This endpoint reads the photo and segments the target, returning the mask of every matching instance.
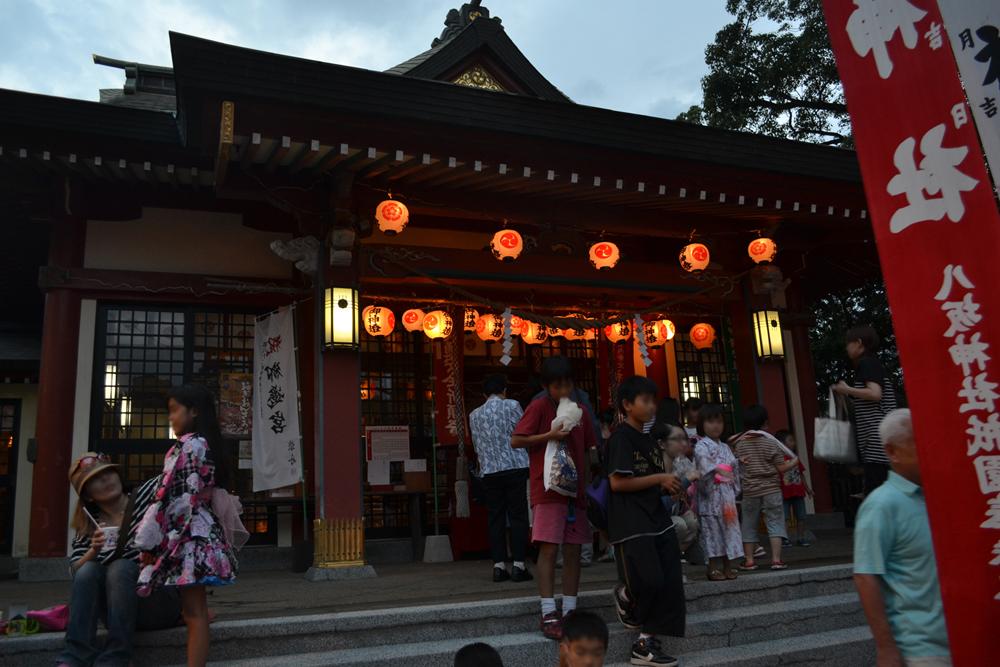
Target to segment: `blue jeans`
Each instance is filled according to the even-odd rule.
[[[139,598],[136,593],[136,583],[139,571],[139,564],[133,560],[119,559],[105,566],[94,561],[87,562],[77,570],[73,577],[69,609],[69,619],[65,637],[65,646],[57,662],[77,667],[100,666],[128,667],[131,659],[133,635],[137,625],[143,629],[165,628],[176,624],[179,617],[179,600],[175,590],[160,591],[147,598]],[[103,647],[99,647],[96,639],[98,618],[102,620],[108,631],[107,639]]]

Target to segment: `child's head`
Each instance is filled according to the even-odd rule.
[[[503,667],[503,663],[499,653],[491,646],[482,642],[469,644],[463,647],[456,653],[454,661],[454,667]]]
[[[660,446],[671,459],[676,459],[685,455],[690,445],[690,440],[685,430],[678,426],[674,425],[657,423],[651,433]]]
[[[700,397],[690,397],[684,401],[684,407],[687,425],[697,424],[698,413],[705,403]]]
[[[572,366],[569,360],[562,356],[553,356],[545,359],[542,365],[541,374],[542,384],[552,399],[557,400],[570,397],[573,389]]]
[[[192,433],[199,433],[206,441],[216,468],[215,473],[216,486],[228,489],[230,476],[229,471],[230,464],[222,437],[216,411],[214,395],[201,385],[188,384],[172,388],[168,394],[168,416],[171,428],[177,437]]]
[[[711,438],[716,440],[720,439],[725,429],[725,413],[723,407],[719,404],[712,403],[704,405],[699,409],[697,419],[697,431],[698,435]]]
[[[609,634],[607,625],[598,615],[585,611],[575,611],[563,621],[562,630],[563,635],[560,645],[560,667],[600,667],[604,665],[604,659],[608,648]]]
[[[486,377],[483,383],[483,392],[487,397],[495,395],[506,395],[507,381],[506,376],[499,374],[495,374]]]
[[[744,428],[748,430],[767,430],[769,418],[768,412],[764,406],[756,404],[745,407],[743,415]]]
[[[795,436],[788,430],[783,429],[775,432],[775,438],[791,450],[795,452],[796,446]]]
[[[649,421],[655,417],[657,408],[656,399],[657,388],[654,382],[643,376],[632,376],[622,381],[618,388],[616,402],[619,411],[627,417],[643,424]]]

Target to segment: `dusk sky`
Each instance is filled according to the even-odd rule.
[[[456,0],[219,0],[215,1],[175,0],[0,0],[0,87],[97,101],[98,88],[122,87],[123,72],[93,64],[91,54],[158,65],[172,65],[167,32],[171,30],[247,47],[382,71],[430,47],[431,40],[440,34],[447,11],[462,4]],[[509,36],[544,75],[577,103],[670,118],[701,100],[700,78],[705,74],[704,49],[730,17],[719,0],[483,0],[493,16],[500,16]]]

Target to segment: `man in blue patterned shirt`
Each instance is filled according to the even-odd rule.
[[[527,450],[511,448],[511,436],[523,413],[520,403],[506,398],[506,376],[493,375],[486,378],[483,389],[487,398],[483,405],[472,411],[469,418],[473,443],[479,462],[480,472],[486,491],[489,516],[488,520],[491,555],[494,562],[493,581],[500,582],[510,579],[516,582],[530,581],[534,578],[526,569],[525,562],[528,540],[528,519],[527,486],[529,462]],[[507,572],[505,564],[507,553],[506,528],[509,520],[510,542],[513,561],[511,573]]]

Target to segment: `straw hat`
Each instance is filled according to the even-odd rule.
[[[87,452],[78,458],[70,469],[68,477],[73,487],[79,496],[87,482],[95,476],[106,470],[120,468],[117,464],[111,463],[110,459],[107,454],[92,452]]]

